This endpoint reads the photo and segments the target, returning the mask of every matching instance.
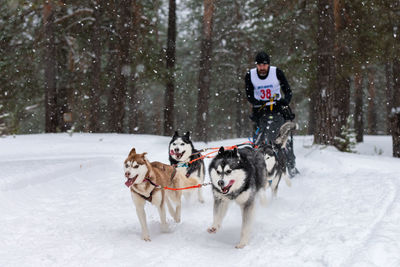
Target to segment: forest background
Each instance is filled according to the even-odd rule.
[[[364,134],[390,134],[393,139],[393,155],[400,158],[400,2],[387,0],[299,0],[295,1],[225,0],[156,0],[152,1],[124,0],[115,1],[95,0],[65,1],[59,0],[0,0],[0,135],[52,132],[108,132],[165,135],[172,135],[175,130],[193,132],[196,140],[206,141],[253,136],[253,126],[249,119],[250,107],[246,99],[244,87],[244,76],[247,70],[254,67],[254,58],[257,51],[264,50],[271,56],[271,63],[284,71],[294,94],[291,105],[300,128],[297,134],[313,134],[315,143],[333,145],[344,151],[349,149],[348,134],[353,132],[358,142],[362,142]]]

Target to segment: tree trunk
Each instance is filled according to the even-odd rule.
[[[392,68],[391,64],[389,60],[388,59],[385,63],[385,73],[386,83],[385,90],[386,104],[385,102],[386,110],[386,134],[390,135],[391,133],[390,116],[393,105],[393,98],[392,79],[392,71],[391,73]]]
[[[176,0],[169,0],[169,5],[168,28],[167,44],[166,59],[166,66],[167,70],[165,100],[164,123],[164,135],[168,136],[172,136],[174,129],[174,91],[175,81],[174,77],[175,67],[176,41]]]
[[[375,105],[376,100],[375,79],[375,70],[369,67],[368,72],[368,123],[368,134],[372,135],[376,135],[377,133],[377,120],[376,103]]]
[[[132,21],[130,42],[131,42],[130,48],[131,54],[131,64],[133,72],[130,75],[128,97],[129,103],[128,101],[129,112],[128,119],[129,129],[129,133],[144,133],[144,126],[145,120],[143,116],[143,112],[138,109],[139,93],[139,89],[136,83],[137,79],[135,76],[139,52],[142,48],[140,41],[141,38],[140,33],[140,29],[142,13],[142,7],[139,0],[132,0]]]
[[[334,95],[335,111],[337,110],[337,117],[334,118],[336,131],[335,135],[344,138],[342,131],[342,127],[345,127],[350,113],[350,79],[348,70],[344,67],[348,61],[350,56],[346,48],[347,42],[346,44],[347,39],[343,37],[343,33],[349,25],[347,18],[346,20],[347,15],[343,0],[334,0],[335,36],[335,67],[336,75]]]
[[[52,1],[45,1],[43,8],[44,39],[45,41],[44,63],[45,87],[45,132],[52,133],[56,132],[57,130],[58,119],[57,114],[57,99],[56,76],[56,48],[55,41],[54,6]]]
[[[355,87],[354,94],[355,107],[354,114],[354,126],[356,134],[356,142],[363,142],[364,129],[363,116],[363,87],[362,89],[363,81],[363,76],[360,69],[355,72],[354,81],[354,89]]]
[[[393,61],[393,82],[394,80],[393,87],[393,108],[391,112],[391,129],[393,145],[393,157],[400,158],[400,61],[397,57]],[[396,41],[400,42],[400,38]]]
[[[236,80],[237,86],[236,85],[237,90],[235,102],[236,114],[236,124],[235,122],[236,136],[237,138],[245,136],[245,122],[246,118],[245,116],[246,112],[244,112],[247,106],[247,103],[242,79],[238,79],[240,80]],[[235,63],[236,67],[235,71],[236,73],[235,77],[242,77],[244,76],[243,72],[243,68],[241,64],[242,55],[244,55],[244,47],[239,42],[238,45],[234,47],[235,49],[234,54],[235,52]],[[240,35],[243,34],[239,27],[243,21],[241,14],[242,4],[235,0],[234,2],[235,10],[235,18],[234,27],[237,29],[235,35],[236,40],[240,40]]]
[[[102,0],[97,0],[93,3],[95,3],[93,15],[95,20],[93,23],[93,26],[91,40],[93,51],[92,67],[91,80],[91,86],[89,94],[91,110],[89,114],[89,132],[100,132],[100,95],[102,95],[101,78],[101,59],[102,55],[101,50],[101,28],[102,20],[101,22],[102,12]]]
[[[312,135],[315,133],[316,125],[316,107],[317,99],[319,91],[318,92],[316,82],[314,79],[311,84],[310,102],[309,105],[309,117],[307,134]]]
[[[196,135],[197,139],[206,142],[208,141],[208,117],[207,117],[209,102],[209,92],[211,81],[212,45],[212,31],[213,27],[214,5],[214,0],[204,0],[203,30],[203,34],[201,47],[200,58],[200,66],[198,88],[197,112],[196,121],[197,121],[196,128]]]
[[[318,3],[319,17],[317,39],[317,52],[318,56],[317,65],[317,82],[319,91],[318,92],[316,106],[316,127],[314,135],[314,142],[317,144],[322,144],[333,145],[336,131],[334,119],[338,116],[338,112],[335,108],[334,97],[335,82],[334,49],[333,45],[335,44],[333,9],[333,1],[325,0],[319,0]]]
[[[112,132],[122,133],[124,129],[123,124],[125,113],[125,101],[127,93],[127,80],[131,73],[129,46],[130,41],[131,21],[131,12],[132,4],[131,0],[121,0],[118,5],[119,17],[117,17],[117,31],[119,35],[119,39],[117,45],[117,64],[115,82],[115,86],[111,92],[112,97],[111,100],[111,114],[110,127]]]
[[[59,129],[61,132],[65,132],[69,130],[72,126],[71,121],[68,119],[71,118],[71,111],[69,105],[69,99],[68,95],[71,89],[70,88],[70,83],[67,83],[64,87],[59,86],[57,95],[58,117],[58,125]]]

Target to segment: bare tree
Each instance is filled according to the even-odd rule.
[[[390,117],[391,111],[393,107],[393,95],[392,80],[393,82],[392,75],[392,65],[390,61],[391,60],[386,60],[385,65],[385,73],[386,83],[385,90],[386,104],[385,102],[386,108],[386,134],[391,134]]]
[[[335,119],[338,115],[338,111],[335,107],[334,99],[335,79],[334,45],[335,43],[334,22],[333,7],[333,0],[318,0],[318,9],[319,15],[317,39],[317,52],[318,56],[317,65],[317,82],[319,90],[317,95],[316,108],[316,122],[314,136],[314,142],[318,144],[324,144],[333,145],[336,132],[335,123]]]
[[[372,68],[368,68],[368,117],[367,115],[368,121],[368,134],[372,135],[376,135],[377,133],[377,119],[376,102],[376,98],[375,77],[375,70]]]
[[[57,130],[58,119],[57,112],[57,99],[56,76],[56,56],[55,33],[55,24],[54,5],[53,1],[49,0],[44,2],[43,9],[43,18],[45,47],[44,58],[45,92],[45,132],[56,132]]]
[[[166,66],[167,70],[165,99],[164,122],[164,135],[172,135],[174,130],[174,88],[175,84],[174,80],[175,66],[176,44],[176,0],[169,0],[168,30],[167,42],[166,61]]]
[[[197,122],[196,127],[196,135],[197,139],[207,142],[208,140],[208,129],[207,129],[209,98],[209,92],[211,81],[212,45],[213,26],[214,6],[214,0],[204,0],[203,30],[201,49],[200,56],[200,68],[198,84],[197,114],[196,119]]]
[[[319,91],[317,88],[317,81],[314,79],[310,81],[310,88],[309,94],[310,100],[308,109],[309,111],[309,116],[307,134],[312,135],[315,133],[316,123],[316,104],[318,96]]]
[[[393,144],[393,156],[400,158],[400,61],[397,57],[393,61],[393,82],[394,80],[393,89],[393,108],[391,112],[391,129]],[[398,48],[400,48],[400,37],[398,37],[397,41]]]
[[[244,92],[243,87],[244,80],[238,79],[236,83],[235,105],[236,121],[235,125],[236,127],[236,136],[241,137],[245,135],[247,129],[246,125],[246,121],[248,121],[247,114],[245,111],[248,105]],[[234,2],[234,23],[233,27],[237,30],[234,35],[236,40],[241,40],[241,36],[245,33],[240,29],[240,25],[243,21],[243,15],[241,14],[242,6],[243,2],[236,0]],[[245,48],[242,42],[239,42],[234,46],[235,50],[235,75],[237,77],[243,77],[243,67],[241,63],[242,56],[245,52]]]
[[[111,107],[110,128],[112,132],[123,132],[123,123],[125,115],[125,101],[127,93],[127,80],[131,72],[129,46],[130,42],[130,38],[132,10],[132,0],[122,0],[115,4],[118,11],[117,22],[117,31],[119,38],[117,45],[117,62],[115,78],[115,87],[111,91],[111,96],[110,100],[112,102],[107,104]]]
[[[94,17],[93,28],[91,34],[91,40],[93,52],[92,66],[91,79],[91,86],[89,94],[90,99],[91,111],[92,111],[89,115],[89,131],[94,132],[100,132],[100,117],[99,119],[100,111],[100,96],[102,92],[101,79],[102,75],[101,68],[101,59],[102,55],[101,51],[101,40],[102,10],[103,12],[102,0],[94,0],[93,17]]]
[[[363,116],[363,87],[362,89],[363,81],[363,75],[360,68],[359,68],[355,71],[354,82],[354,89],[355,87],[354,94],[355,107],[354,114],[354,126],[356,133],[356,141],[359,142],[363,142],[364,129]]]
[[[139,95],[139,89],[136,83],[138,78],[135,76],[138,58],[138,54],[143,45],[140,42],[141,37],[140,26],[142,22],[142,10],[141,1],[136,0],[132,0],[132,20],[130,41],[131,61],[132,72],[129,76],[128,102],[129,112],[128,119],[129,133],[135,133],[142,132],[144,127],[140,124],[144,124],[143,113],[138,107]]]
[[[346,68],[349,57],[350,58],[348,46],[348,41],[346,37],[346,30],[349,26],[348,16],[347,11],[344,5],[345,0],[334,0],[335,37],[335,68],[336,74],[334,95],[335,109],[338,111],[335,120],[336,136],[342,136],[342,127],[346,125],[348,117],[350,113],[350,77],[348,69]]]

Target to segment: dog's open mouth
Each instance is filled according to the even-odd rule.
[[[185,152],[186,151],[184,151],[180,153],[173,150],[171,150],[170,153],[171,156],[175,156],[177,159],[181,159],[183,155]]]
[[[125,183],[126,186],[129,187],[133,184],[138,176],[137,174],[134,178],[128,178],[126,182]]]
[[[234,180],[230,180],[229,184],[226,186],[222,188],[221,189],[223,194],[227,194],[232,186],[234,182]]]
[[[182,153],[175,153],[176,157],[179,159],[181,159],[183,155],[185,152],[184,150]]]

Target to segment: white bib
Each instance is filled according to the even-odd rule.
[[[250,69],[250,78],[252,83],[254,87],[254,95],[255,99],[262,101],[268,101],[266,105],[271,105],[270,99],[278,100],[281,98],[280,83],[277,77],[276,72],[277,68],[273,66],[269,66],[269,72],[268,76],[264,79],[259,79],[257,72],[257,68]],[[275,105],[275,101],[271,102]]]

